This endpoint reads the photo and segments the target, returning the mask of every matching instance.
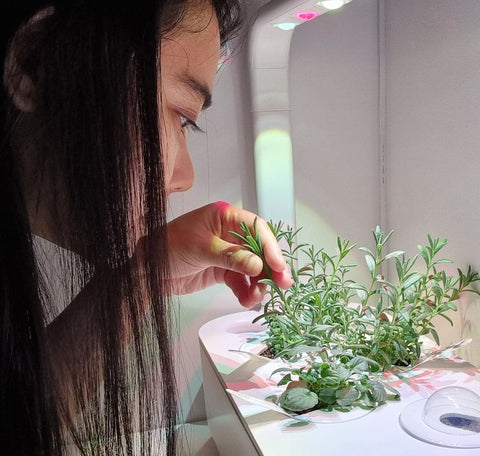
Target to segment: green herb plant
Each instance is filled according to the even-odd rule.
[[[440,341],[433,320],[439,316],[453,324],[448,312],[457,310],[456,302],[464,291],[479,294],[473,286],[480,278],[469,265],[466,274],[458,268],[455,276],[448,275],[440,266],[453,261],[437,257],[448,240],[428,237],[428,244],[418,246],[419,253],[408,259],[403,251],[385,252],[385,247],[393,232],[385,233],[378,227],[373,230],[374,248],[361,247],[370,275],[370,281],[364,285],[350,278],[350,273],[356,265],[347,260],[355,245],[338,237],[336,252],[331,254],[307,244],[296,244],[297,231],[281,223],[274,224],[270,221],[269,226],[278,241],[287,246],[283,252],[291,271],[293,284],[287,291],[278,287],[266,266],[261,282],[267,284],[267,297],[262,312],[254,321],[262,320],[267,327],[266,344],[272,355],[292,362],[301,361],[299,367],[279,369],[273,373],[285,373],[278,385],[287,385],[287,389],[275,401],[289,411],[300,412],[315,409],[348,411],[354,407],[374,408],[390,400],[400,399],[398,392],[379,380],[381,373],[397,366],[411,367],[421,356],[422,336],[429,336],[439,345]],[[261,240],[254,223],[253,234],[246,224],[241,223],[241,233],[231,232],[242,240],[242,244],[265,261]],[[396,276],[395,280],[387,280],[381,272],[386,261],[394,261]],[[421,272],[414,269],[420,257],[424,264]],[[303,260],[301,268],[296,266]]]

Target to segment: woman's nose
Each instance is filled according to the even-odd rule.
[[[194,178],[194,172],[192,162],[187,148],[186,147],[177,155],[173,172],[170,182],[168,190],[169,190],[169,194],[177,192],[183,192],[189,189],[193,186]]]

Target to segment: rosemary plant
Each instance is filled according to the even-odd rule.
[[[261,314],[255,320],[262,320],[267,327],[266,344],[274,356],[293,361],[301,359],[308,362],[301,368],[288,369],[280,383],[290,385],[279,399],[280,406],[296,412],[314,408],[347,410],[355,406],[374,408],[389,399],[398,399],[398,393],[375,379],[375,373],[391,369],[395,366],[410,366],[420,357],[422,345],[421,336],[430,335],[436,343],[440,343],[433,319],[439,315],[453,324],[448,312],[457,310],[456,302],[464,291],[479,294],[473,286],[480,278],[469,265],[466,274],[458,268],[455,276],[448,275],[440,266],[453,261],[437,257],[448,240],[428,237],[428,244],[418,246],[419,253],[408,259],[403,251],[385,252],[385,247],[393,232],[385,234],[378,226],[373,232],[375,244],[373,250],[361,246],[370,274],[370,283],[363,284],[351,279],[348,274],[356,266],[348,261],[348,256],[355,246],[348,241],[337,238],[337,250],[333,255],[307,244],[296,244],[297,232],[280,222],[276,224],[269,222],[270,229],[279,241],[287,245],[283,252],[291,270],[293,285],[287,290],[280,289],[273,280],[269,270],[265,269],[263,283],[267,284],[267,297]],[[261,240],[254,224],[253,234],[243,222],[240,227],[242,233],[232,233],[242,240],[242,244],[264,260]],[[387,280],[380,272],[385,261],[394,261],[396,280]],[[420,257],[424,263],[421,273],[414,269]],[[304,261],[302,267],[296,267],[300,255]]]

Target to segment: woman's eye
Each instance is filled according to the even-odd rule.
[[[180,115],[180,121],[182,130],[183,128],[187,129],[187,131],[199,132],[203,132],[203,130],[193,121],[182,115]]]

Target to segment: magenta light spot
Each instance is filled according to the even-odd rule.
[[[303,21],[309,21],[315,18],[318,14],[318,12],[312,11],[309,11],[305,12],[300,12],[296,14],[297,18]]]

